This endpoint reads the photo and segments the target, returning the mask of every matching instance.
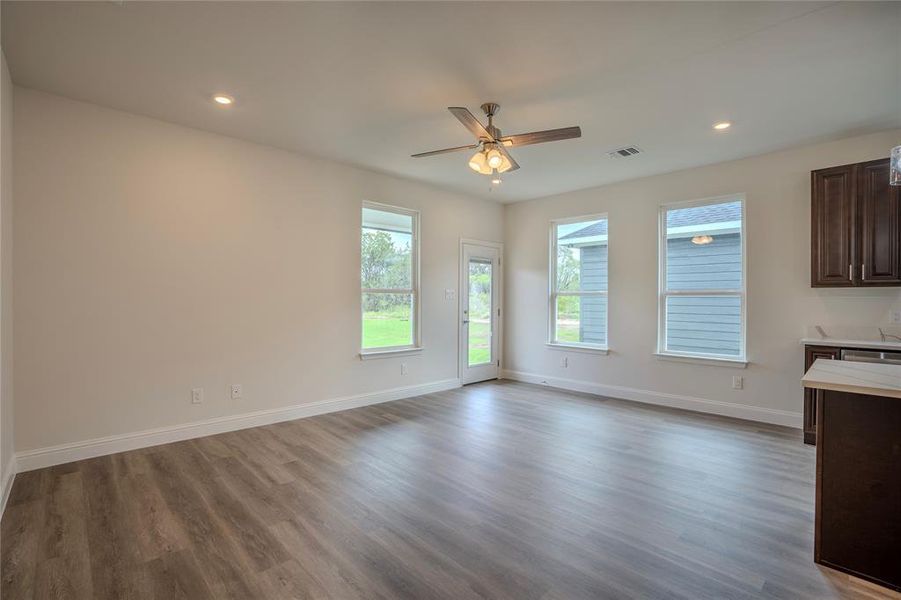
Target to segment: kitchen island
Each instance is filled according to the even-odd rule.
[[[816,502],[814,559],[818,563],[897,590],[901,592],[901,365],[817,359],[802,378],[804,388],[822,390],[817,396],[817,445]]]

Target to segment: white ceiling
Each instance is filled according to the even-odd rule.
[[[323,157],[503,201],[526,199],[746,156],[811,141],[901,126],[901,3],[679,3],[409,3],[119,2],[2,2],[2,43],[15,83],[198,128]],[[583,138],[512,150],[523,169],[507,176],[499,192],[489,193],[488,178],[469,171],[466,152],[412,160],[411,153],[470,143],[471,137],[444,107],[461,104],[481,116],[477,106],[490,99],[503,105],[496,123],[506,134],[581,124]],[[646,153],[630,159],[607,159],[607,150],[634,143]],[[226,92],[238,98],[235,106],[225,110],[209,102],[213,92]],[[735,122],[730,132],[714,133],[710,124],[725,119]]]

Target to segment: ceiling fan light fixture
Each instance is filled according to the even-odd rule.
[[[482,172],[483,168],[487,166],[486,158],[482,151],[478,151],[471,157],[468,164],[471,169],[477,172]]]
[[[487,162],[489,167],[493,169],[499,169],[504,162],[505,158],[494,146],[487,152],[486,156]]]
[[[502,161],[500,166],[496,169],[498,173],[502,173],[506,172],[511,169],[512,165],[506,156],[502,156]]]

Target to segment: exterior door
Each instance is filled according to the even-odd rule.
[[[466,242],[462,243],[462,270],[460,299],[461,319],[460,351],[461,381],[465,384],[497,378],[499,370],[499,321],[500,291],[499,286],[500,252],[498,247]]]

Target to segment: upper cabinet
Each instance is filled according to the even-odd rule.
[[[812,210],[811,285],[815,287],[879,286],[901,286],[901,194],[898,187],[889,186],[889,159],[873,161],[818,170],[811,173]]]

